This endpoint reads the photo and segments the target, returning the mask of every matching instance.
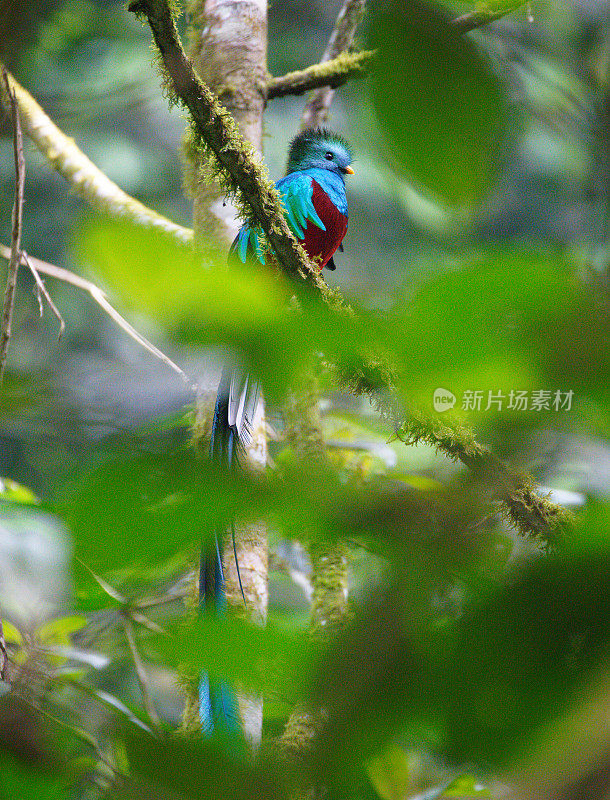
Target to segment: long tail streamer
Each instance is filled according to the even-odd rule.
[[[234,366],[226,365],[223,369],[217,395],[212,425],[210,448],[210,458],[222,468],[231,471],[239,467],[241,455],[245,453],[251,434],[254,415],[258,399],[258,384]],[[226,599],[222,557],[222,547],[227,531],[231,531],[240,587],[243,594],[235,544],[234,525],[232,519],[228,525],[216,528],[211,536],[206,537],[202,549],[199,582],[199,602],[201,614],[226,614]],[[233,687],[227,682],[213,679],[205,672],[200,676],[199,689],[199,708],[202,733],[208,737],[216,733],[241,733],[237,701]]]

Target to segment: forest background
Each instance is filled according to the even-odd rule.
[[[20,269],[1,403],[0,470],[2,481],[0,592],[6,655],[0,725],[2,791],[6,797],[308,797],[605,797],[608,791],[607,671],[610,565],[608,546],[608,299],[610,160],[608,73],[610,32],[605,2],[481,6],[372,3],[349,50],[379,49],[360,76],[339,87],[328,120],[354,147],[356,175],[347,182],[351,224],[334,273],[323,276],[351,302],[355,316],[299,292],[302,313],[286,312],[287,287],[261,271],[226,275],[226,244],[205,232],[199,215],[199,261],[173,237],[93,211],[26,137],[21,246],[31,258],[70,269],[100,287],[129,322],[188,375],[188,381],[127,334],[85,291],[65,281],[45,281],[66,330],[42,298],[42,317],[32,272]],[[151,30],[118,2],[46,2],[1,4],[2,61],[59,126],[120,189],[187,229],[193,225],[193,206],[183,190],[185,111],[176,106],[150,50]],[[226,346],[239,350],[263,381],[272,436],[270,478],[241,475],[230,485],[195,453],[204,453],[210,402]],[[248,558],[248,531],[264,520],[269,544],[269,591],[256,589],[267,562],[244,568],[249,609],[268,621],[264,629],[243,620],[196,621],[190,598],[199,544],[221,512],[241,520]],[[268,71],[278,77],[318,62],[331,38],[341,4],[275,2],[269,7]],[[240,684],[259,749],[255,762],[226,743],[202,742],[195,728],[196,677],[203,667]],[[298,131],[306,98],[289,94],[269,100],[264,113],[264,156],[273,180],[283,175],[288,141]],[[10,249],[15,170],[10,103],[5,91],[0,166],[1,242]],[[209,178],[189,165],[186,181],[201,211],[199,191]],[[177,28],[192,48],[196,3]],[[456,401],[451,411],[433,405],[436,390]],[[195,134],[185,156],[208,158]],[[447,21],[467,14],[466,34]]]

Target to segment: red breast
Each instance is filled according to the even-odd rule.
[[[312,179],[312,202],[315,210],[325,226],[326,230],[320,229],[310,219],[304,232],[303,246],[310,258],[318,263],[321,270],[336,251],[344,237],[347,229],[348,217],[339,211],[326,193],[316,181]]]

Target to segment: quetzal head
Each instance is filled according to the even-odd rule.
[[[287,172],[290,173],[313,168],[326,169],[339,175],[344,179],[344,174],[354,174],[351,165],[353,157],[349,144],[339,135],[323,128],[302,130],[292,141],[289,152]]]

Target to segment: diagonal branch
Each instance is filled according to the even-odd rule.
[[[44,297],[60,324],[60,329],[58,335],[58,340],[60,339],[65,329],[65,323],[59,311],[55,305],[41,278],[36,268],[29,258],[26,252],[22,251],[22,262],[27,265],[35,280],[37,289],[37,294],[39,305],[41,319],[43,315],[43,310],[42,297]]]
[[[198,80],[179,43],[174,22],[165,0],[132,0],[129,9],[147,17],[166,69],[178,98],[190,111],[200,137],[215,155],[232,191],[240,191],[252,209],[254,219],[263,229],[287,273],[294,277],[312,277],[326,300],[336,308],[343,304],[337,292],[331,297],[325,284],[316,274],[312,275],[308,261],[287,228],[276,193],[238,134],[233,121],[207,87]],[[524,534],[552,544],[559,531],[569,520],[569,514],[559,506],[535,494],[535,482],[527,476],[521,476],[476,442],[471,431],[437,430],[434,421],[421,421],[414,416],[406,420],[403,411],[396,410],[394,401],[380,397],[384,390],[391,396],[393,383],[388,370],[381,364],[371,362],[342,376],[343,387],[350,393],[368,396],[395,429],[401,431],[404,444],[410,444],[418,438],[429,442],[450,458],[460,460],[480,477],[496,487],[496,494],[502,501],[507,514]],[[460,23],[465,31],[475,26],[471,16]],[[365,379],[364,374],[375,377],[374,381]]]
[[[77,146],[74,141],[63,133],[52,121],[30,94],[7,72],[11,89],[18,101],[20,119],[24,130],[42,154],[76,191],[95,208],[116,217],[127,219],[141,226],[152,227],[163,231],[182,242],[192,241],[192,230],[180,226],[147,207],[123,191],[98,168],[89,159]],[[11,105],[3,95],[4,106]]]
[[[277,192],[268,179],[263,168],[258,164],[252,147],[245,144],[232,118],[206,85],[199,80],[179,41],[176,26],[166,0],[131,0],[128,7],[130,11],[147,18],[173,89],[179,102],[189,110],[199,138],[213,153],[227,181],[230,192],[240,195],[251,210],[252,222],[261,226],[268,241],[286,273],[295,279],[306,280],[324,292],[325,284],[288,227]]]
[[[506,6],[500,9],[494,10],[481,9],[466,13],[453,19],[452,23],[459,32],[463,33],[467,33],[484,26],[492,23],[504,17],[521,7],[525,3],[519,0],[512,6]]]
[[[145,349],[168,366],[182,378],[193,389],[197,388],[190,377],[167,356],[138,332],[129,322],[123,318],[109,302],[104,292],[95,284],[68,270],[48,263],[22,253],[20,264],[33,266],[37,272],[42,273],[77,287],[87,292],[96,303],[110,316],[113,321],[133,339]],[[8,259],[10,255],[10,250],[0,243],[0,256]]]
[[[13,132],[13,142],[15,169],[15,188],[12,220],[11,247],[4,301],[2,320],[2,330],[0,338],[0,384],[2,381],[5,370],[12,325],[12,318],[15,300],[18,270],[21,260],[21,240],[22,218],[25,174],[25,163],[18,105],[16,96],[10,85],[7,73],[3,67],[2,72],[3,85],[0,89],[0,96],[4,97],[5,91],[10,108]]]
[[[158,714],[151,697],[148,684],[148,677],[139,653],[136,643],[132,619],[126,612],[123,616],[123,621],[126,639],[131,654],[140,688],[144,706],[152,728],[156,731],[160,729],[160,720]]]
[[[511,524],[524,536],[538,541],[546,547],[554,547],[573,519],[570,511],[538,494],[534,480],[531,476],[517,472],[488,449],[476,441],[473,431],[460,424],[411,413],[408,417],[389,399],[381,399],[377,392],[361,385],[355,393],[367,395],[393,427],[399,440],[408,446],[424,442],[434,447],[449,459],[463,463],[477,479],[491,488],[495,497],[501,502],[505,515]],[[354,390],[352,379],[348,388]]]

